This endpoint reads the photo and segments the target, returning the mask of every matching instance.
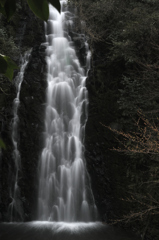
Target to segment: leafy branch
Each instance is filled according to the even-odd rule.
[[[119,137],[115,137],[118,142],[122,145],[122,148],[114,148],[111,150],[115,150],[119,152],[130,153],[141,153],[148,154],[146,153],[153,154],[159,154],[159,141],[158,143],[159,137],[159,130],[155,124],[151,124],[148,119],[144,116],[142,112],[138,111],[138,115],[139,117],[135,124],[138,130],[134,132],[124,133],[126,132],[115,130],[117,129],[113,129],[109,126],[105,126],[104,124],[100,123],[102,125],[110,130],[122,138],[120,141]],[[144,122],[143,123],[142,126],[140,126],[140,121]]]

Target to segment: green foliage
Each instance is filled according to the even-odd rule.
[[[4,57],[5,56],[0,54],[0,72],[1,74],[5,74],[5,73],[7,70],[7,63]]]
[[[45,21],[47,21],[47,20],[49,16],[49,9],[47,0],[37,0],[31,1],[33,0],[27,0],[27,2],[30,8],[33,12],[34,14],[40,18]]]
[[[46,22],[49,16],[49,9],[48,5],[49,3],[53,5],[60,13],[61,9],[61,6],[59,0],[33,0],[35,1],[30,0],[26,0],[30,8],[36,16],[40,18]],[[16,10],[16,6],[17,0],[0,0],[0,11],[5,17],[6,15],[8,22],[14,14]]]
[[[108,70],[113,69],[113,77],[119,85],[120,98],[118,100],[118,105],[123,116],[122,120],[131,122],[130,117],[135,117],[137,109],[149,112],[151,111],[156,112],[159,107],[158,103],[159,103],[158,93],[159,88],[158,83],[159,74],[158,70],[159,60],[159,46],[158,42],[159,36],[159,14],[158,10],[159,6],[159,1],[147,1],[113,0],[115,1],[107,0],[93,1],[90,6],[90,0],[82,1],[76,1],[76,2],[80,16],[85,22],[85,32],[88,34],[93,45],[96,44],[101,46],[104,53],[102,57],[98,57],[102,63],[104,59],[105,66]],[[103,82],[106,82],[106,78],[103,78]],[[89,6],[89,12],[87,10]]]
[[[47,21],[49,16],[49,3],[53,5],[60,13],[61,9],[61,6],[59,0],[33,0],[35,1],[30,0],[26,0],[30,8],[36,16],[45,21]],[[1,54],[0,57],[0,74],[3,74],[11,80],[13,77],[13,72],[17,67],[15,63],[8,57]],[[0,0],[0,13],[1,13],[6,17],[8,21],[11,19],[14,14],[16,10],[17,4],[17,0]],[[2,32],[2,34],[5,38],[5,33],[2,28],[1,30],[0,28],[0,36]],[[0,45],[3,43],[5,46],[6,44],[4,40],[0,38]]]
[[[93,67],[92,74],[88,82],[89,89],[93,90],[93,95],[90,91],[90,99],[94,97],[98,104],[92,104],[94,108],[98,108],[99,104],[101,110],[99,115],[99,119],[103,117],[104,124],[109,126],[111,120],[120,123],[120,130],[122,134],[111,148],[119,146],[121,150],[115,153],[120,155],[124,144],[127,150],[125,158],[129,160],[123,164],[123,162],[118,162],[119,169],[124,166],[126,177],[120,177],[120,171],[114,175],[117,180],[119,178],[119,185],[123,185],[122,196],[130,194],[129,207],[125,215],[125,221],[130,222],[132,227],[139,229],[144,234],[150,232],[153,236],[153,231],[159,227],[154,226],[158,214],[159,198],[158,190],[159,182],[158,183],[159,172],[158,151],[152,154],[152,146],[158,146],[158,136],[156,137],[159,124],[159,81],[159,46],[158,42],[159,36],[159,0],[93,0],[71,0],[76,4],[80,19],[84,20],[85,24],[83,25],[93,51],[92,62]],[[140,109],[150,124],[149,126],[145,125],[146,122],[141,117],[138,125],[134,125],[138,119],[138,109]],[[149,142],[149,148],[144,148],[142,154],[137,154],[139,146],[145,147]],[[104,98],[111,89],[115,90],[111,92],[112,98]],[[102,70],[103,76],[98,70],[101,64],[103,65]],[[108,108],[110,104],[114,109]],[[108,136],[103,133],[103,138]],[[151,214],[151,221],[148,220]],[[155,235],[152,238],[156,240]],[[109,116],[113,115],[114,119]],[[112,166],[114,171],[115,165]],[[93,109],[93,113],[97,110]],[[156,128],[151,127],[156,125]],[[112,136],[114,131],[111,131]]]
[[[3,8],[4,7],[6,0],[0,0],[0,4]]]
[[[4,7],[5,11],[8,21],[9,21],[11,17],[12,17],[16,10],[16,0],[6,0]]]
[[[0,53],[0,67],[2,62],[2,66],[4,66],[4,68],[1,68],[0,73],[2,73],[10,80],[12,80],[14,71],[14,69],[17,69],[18,68],[16,64],[13,62],[11,58],[4,55],[1,55]]]
[[[3,22],[0,20],[1,25],[0,32],[0,47],[2,55],[1,53],[0,56],[0,74],[2,74],[8,78],[10,80],[12,80],[13,75],[14,71],[14,69],[17,69],[17,65],[11,60],[11,56],[12,57],[17,55],[19,51],[14,42],[13,37],[9,37],[4,26]]]
[[[4,16],[5,14],[5,10],[3,6],[1,4],[0,6],[0,14],[1,12]]]
[[[6,148],[5,144],[1,138],[0,139],[0,149],[3,148],[1,149],[6,149]]]
[[[49,8],[48,3],[52,4],[60,13],[61,9],[61,6],[59,0],[37,0],[31,1],[33,0],[27,0],[27,2],[30,8],[36,16],[45,21],[47,21],[49,16]]]
[[[0,8],[0,12],[5,16],[6,16],[8,21],[9,21],[11,17],[12,17],[16,10],[16,0],[1,0],[0,3],[1,4]]]

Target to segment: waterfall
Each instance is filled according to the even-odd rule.
[[[81,66],[76,54],[72,41],[68,34],[68,25],[72,24],[73,14],[69,12],[66,5],[68,1],[61,1],[62,11],[60,15],[57,10],[50,5],[50,14],[48,22],[45,24],[46,38],[46,45],[47,77],[47,96],[44,139],[44,147],[41,154],[39,166],[39,185],[38,208],[38,220],[47,221],[62,221],[69,222],[84,221],[86,222],[96,220],[92,217],[96,215],[96,207],[94,203],[92,194],[89,185],[89,178],[86,170],[84,158],[84,147],[83,143],[84,137],[84,132],[87,115],[88,96],[86,86],[86,75],[84,70]],[[86,62],[89,67],[89,62],[90,52],[88,51]],[[87,43],[85,48],[88,48]]]
[[[12,135],[13,151],[14,169],[11,174],[11,180],[10,197],[12,200],[9,206],[9,211],[10,221],[13,221],[16,216],[16,219],[23,220],[23,210],[22,203],[20,199],[21,198],[20,189],[18,183],[19,178],[19,174],[21,170],[21,158],[20,153],[18,147],[19,139],[18,128],[19,120],[18,113],[18,109],[20,102],[20,95],[21,85],[23,81],[25,70],[28,63],[31,50],[30,50],[25,53],[23,58],[21,60],[21,65],[20,70],[16,78],[15,79],[16,93],[16,97],[13,102],[13,114],[14,116],[12,120]]]

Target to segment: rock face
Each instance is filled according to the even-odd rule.
[[[120,114],[117,102],[119,95],[118,89],[120,85],[120,79],[118,82],[118,77],[123,69],[122,64],[119,66],[107,65],[100,60],[103,52],[103,45],[95,44],[91,46],[93,54],[92,59],[92,66],[87,81],[87,87],[89,94],[89,109],[88,120],[86,125],[85,142],[85,153],[87,165],[87,168],[91,178],[91,182],[96,204],[102,221],[109,223],[112,219],[116,220],[129,210],[126,202],[121,201],[122,198],[127,198],[126,191],[130,179],[127,178],[127,166],[128,162],[127,157],[111,150],[119,144],[116,140],[113,132],[109,130],[106,126],[111,126],[112,129],[121,130],[122,125],[119,119]]]
[[[100,53],[100,49],[98,49],[94,45],[93,50],[94,54],[92,58],[94,61],[87,80],[87,87],[89,95],[89,103],[88,120],[86,125],[85,142],[85,153],[88,171],[90,175],[92,188],[96,204],[102,221],[108,222],[108,219],[113,218],[115,210],[115,198],[117,187],[117,181],[118,175],[116,175],[117,167],[117,156],[110,150],[114,145],[114,141],[112,133],[103,125],[109,126],[115,120],[115,116],[114,112],[116,109],[116,90],[112,83],[113,79],[109,77],[110,72],[106,69],[102,67],[102,63],[99,63],[96,57],[96,52]],[[104,78],[105,82],[99,81]]]
[[[42,146],[42,132],[44,128],[44,121],[43,123],[44,116],[44,112],[45,92],[46,84],[44,75],[45,71],[45,60],[44,49],[39,46],[35,46],[32,51],[31,58],[28,65],[22,85],[21,91],[19,113],[20,122],[19,126],[20,132],[20,143],[19,147],[21,151],[22,172],[22,176],[20,180],[19,185],[21,190],[21,194],[24,200],[23,204],[24,206],[24,211],[26,215],[24,220],[32,220],[35,218],[35,214],[37,197],[37,169],[39,158],[40,151]]]
[[[0,221],[7,221],[8,219],[7,217],[8,207],[11,200],[9,197],[9,177],[12,167],[14,168],[13,164],[12,163],[12,142],[10,136],[11,130],[10,125],[11,127],[11,120],[13,116],[12,113],[12,105],[14,97],[15,90],[6,80],[6,89],[10,89],[6,93],[9,94],[11,90],[14,93],[10,95],[5,95],[2,102],[1,115],[0,121],[1,127],[1,137],[6,145],[6,150],[1,150],[0,157],[0,208]]]
[[[45,89],[46,89],[45,72],[45,48],[40,45],[45,41],[43,21],[37,19],[24,2],[22,10],[19,17],[19,21],[17,27],[15,41],[22,55],[27,50],[32,48],[29,62],[26,69],[23,82],[21,87],[20,98],[20,105],[18,110],[19,122],[19,144],[18,148],[20,149],[21,157],[21,169],[19,173],[19,180],[18,184],[21,190],[20,200],[24,210],[23,220],[26,221],[35,219],[37,184],[37,169],[39,154],[42,142],[42,138],[41,138],[44,125],[43,121],[44,117]],[[12,200],[10,197],[10,187],[12,184],[13,173],[15,168],[15,164],[12,156],[13,150],[13,146],[11,138],[11,123],[13,116],[13,111],[12,106],[16,93],[13,79],[13,84],[8,83],[6,79],[7,93],[2,99],[1,118],[1,136],[6,145],[6,150],[1,151],[0,184],[0,192],[3,193],[0,198],[0,221],[10,221],[10,215],[9,217],[8,207]],[[14,59],[18,65],[20,56],[17,55]],[[18,217],[15,220],[13,215],[13,220],[20,221]]]

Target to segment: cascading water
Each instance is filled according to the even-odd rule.
[[[18,183],[19,177],[19,173],[21,170],[21,158],[20,153],[18,147],[19,136],[18,135],[18,128],[19,120],[18,113],[18,109],[20,102],[20,95],[21,85],[23,81],[25,70],[28,63],[31,50],[28,50],[24,55],[24,56],[21,60],[21,66],[20,71],[17,76],[15,80],[16,92],[17,93],[16,97],[13,102],[13,112],[14,116],[12,120],[12,133],[13,153],[13,157],[14,161],[15,169],[12,173],[12,177],[10,193],[10,197],[12,201],[9,206],[9,211],[10,221],[13,221],[14,217],[20,220],[23,220],[23,209],[22,204],[20,198],[20,189]]]
[[[89,183],[85,167],[84,158],[84,148],[83,143],[84,131],[87,114],[87,107],[88,103],[87,92],[85,85],[86,77],[83,69],[80,64],[72,45],[73,45],[67,32],[67,27],[70,22],[71,25],[71,19],[73,15],[68,11],[66,5],[67,1],[61,1],[62,11],[60,15],[50,4],[50,16],[46,26],[46,56],[48,70],[47,79],[48,84],[47,93],[47,100],[45,124],[45,141],[40,160],[38,210],[38,220],[74,222],[77,221],[91,221],[96,214],[96,210],[91,191],[89,188]],[[88,204],[88,194],[92,202]]]

